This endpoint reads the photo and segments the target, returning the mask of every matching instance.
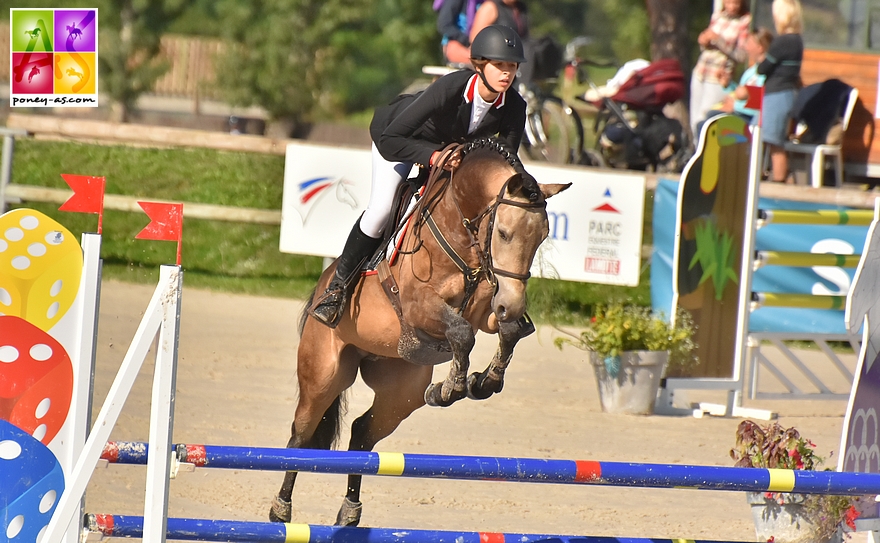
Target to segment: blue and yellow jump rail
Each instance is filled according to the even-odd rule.
[[[380,475],[422,478],[618,486],[648,488],[679,488],[728,491],[789,492],[842,495],[857,495],[880,494],[880,474],[708,466],[652,464],[594,461],[474,456],[453,456],[401,453],[338,451],[198,445],[175,445],[174,451],[179,461],[199,467],[246,470],[295,471],[340,474]],[[149,449],[145,443],[109,442],[102,457],[110,463],[146,464]]]
[[[167,518],[167,536],[168,540],[264,543],[446,543],[735,543],[731,542],[684,539],[630,538],[528,534],[488,532],[450,531],[387,528],[361,528],[300,524]],[[139,538],[143,535],[143,517],[122,515],[90,515],[85,519],[88,530],[106,537]]]

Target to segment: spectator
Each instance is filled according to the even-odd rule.
[[[473,24],[477,9],[483,0],[443,0],[438,13],[437,28],[443,37],[441,42],[445,59],[449,64],[470,64],[470,29]]]
[[[534,67],[533,58],[533,50],[529,34],[529,22],[527,5],[521,0],[485,0],[480,6],[476,13],[470,33],[471,40],[485,27],[495,24],[506,26],[515,30],[520,37],[525,48],[525,57],[528,61],[520,66],[518,83],[527,83],[531,82],[531,73]]]
[[[749,9],[748,0],[724,0],[722,10],[713,14],[708,28],[701,32],[698,39],[702,51],[692,72],[690,94],[690,121],[695,140],[698,136],[697,123],[706,117],[713,105],[723,100],[726,94],[726,88],[732,80],[735,66],[746,61],[745,43],[748,37],[751,20]]]
[[[757,72],[766,76],[761,120],[762,140],[768,147],[771,160],[771,181],[794,183],[789,174],[787,154],[783,147],[788,138],[791,111],[801,84],[800,72],[804,46],[801,34],[803,25],[802,20],[802,9],[799,0],[773,0],[772,13],[777,35],[767,52],[766,58],[758,65]]]
[[[760,28],[749,34],[745,47],[748,54],[749,66],[743,73],[737,86],[729,89],[730,93],[708,113],[706,118],[697,124],[697,135],[701,130],[701,126],[709,119],[720,114],[731,114],[739,116],[752,125],[756,124],[758,117],[758,110],[746,107],[748,96],[747,86],[759,87],[764,85],[765,76],[757,73],[757,66],[765,57],[774,35],[765,28]]]

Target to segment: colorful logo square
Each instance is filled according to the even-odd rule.
[[[10,106],[15,107],[96,107],[98,103],[98,64],[97,60],[98,40],[98,9],[26,9],[12,8],[10,12],[10,71],[12,75],[10,85]]]
[[[61,53],[55,52],[55,82],[54,93],[59,94],[92,94],[96,92],[95,84],[96,68],[96,53]]]
[[[54,30],[54,10],[16,10],[11,10],[11,46],[13,52],[27,52],[32,51],[49,52],[53,51],[52,41]]]
[[[53,54],[40,52],[38,53],[12,53],[12,94],[53,94]]]
[[[56,10],[54,14],[54,50],[62,52],[96,52],[97,36],[96,38],[97,23],[95,10]]]

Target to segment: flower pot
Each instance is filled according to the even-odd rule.
[[[816,524],[811,515],[805,508],[804,502],[807,495],[795,493],[781,493],[779,500],[775,497],[767,497],[763,492],[747,492],[747,500],[750,506],[758,541],[767,541],[773,538],[774,543],[839,543],[843,540],[839,530],[830,537],[820,538],[816,533]]]
[[[598,384],[598,389],[603,411],[609,413],[641,415],[652,415],[662,374],[668,360],[668,351],[627,351],[622,353],[619,358],[613,357],[605,358],[595,352],[589,353]]]

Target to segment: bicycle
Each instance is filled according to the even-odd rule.
[[[557,84],[558,76],[537,81],[528,86],[520,85],[519,90],[527,104],[527,118],[522,146],[525,155],[534,160],[544,161],[561,164],[575,164],[602,167],[606,167],[605,160],[599,152],[585,147],[585,134],[581,117],[573,107],[554,94],[552,90]],[[563,70],[569,73],[578,73],[583,61],[575,54],[578,48],[589,44],[592,40],[586,37],[576,37],[565,46]],[[598,66],[603,64],[590,62]]]

